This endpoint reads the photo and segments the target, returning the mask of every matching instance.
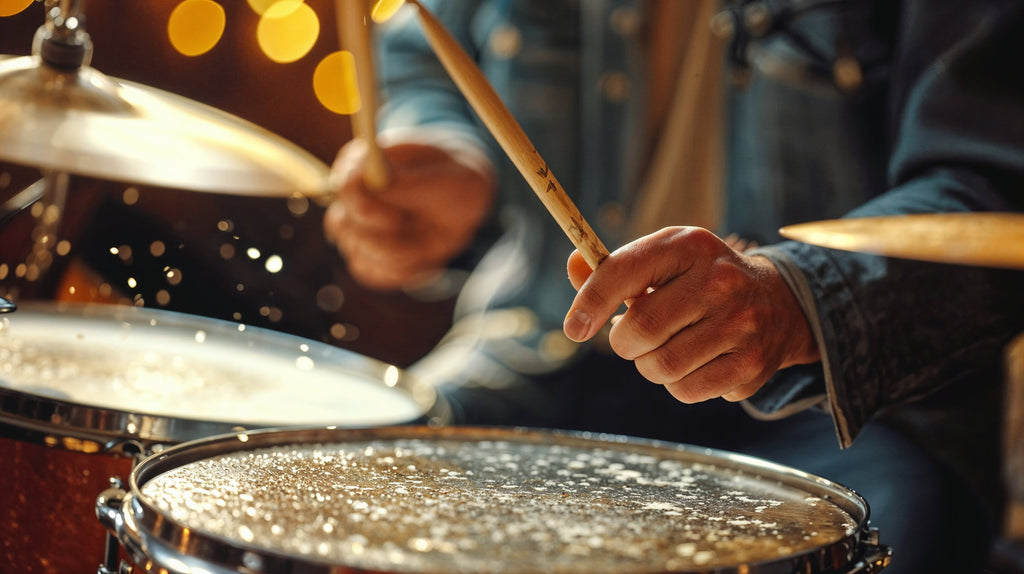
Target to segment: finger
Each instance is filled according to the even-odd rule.
[[[357,223],[364,226],[374,226],[384,229],[395,229],[404,223],[405,214],[384,202],[379,193],[366,187],[362,175],[366,154],[365,144],[359,140],[350,140],[339,152],[331,170],[331,182],[336,192],[335,199],[328,208],[329,216],[325,217],[325,225],[329,226],[331,236],[337,235],[343,227]]]
[[[347,263],[351,276],[362,285],[377,289],[395,289],[405,287],[416,282],[423,276],[435,274],[441,266],[435,260],[418,250],[422,242],[396,240],[392,238],[381,240],[376,238],[370,233],[361,235],[348,234],[341,239],[341,251]]]
[[[748,399],[756,393],[763,385],[764,381],[755,380],[744,384],[739,385],[729,392],[722,395],[722,398],[730,402],[739,402]]]
[[[742,401],[754,395],[768,380],[774,371],[763,367],[763,363],[755,360],[756,354],[741,350],[733,350],[721,354],[680,379],[664,385],[672,395],[683,403],[693,403],[720,397],[732,402]]]
[[[583,256],[578,250],[574,250],[570,255],[567,262],[567,271],[570,282],[574,288],[578,291],[593,271]]]
[[[413,266],[417,260],[430,258],[432,241],[411,229],[405,234],[382,232],[374,228],[354,224],[347,226],[337,237],[337,242],[346,258],[367,261],[380,266],[395,268]]]
[[[705,318],[708,311],[702,291],[702,278],[696,274],[686,273],[661,286],[627,302],[630,307],[615,324],[609,333],[609,342],[613,350],[620,356],[627,359],[634,359],[655,350],[663,345],[678,333]],[[707,334],[713,339],[717,339],[712,332]]]
[[[439,270],[435,268],[405,268],[401,269],[387,268],[376,265],[362,265],[354,261],[348,267],[350,275],[362,286],[379,291],[391,291],[415,287],[424,285],[437,276]]]
[[[685,273],[694,265],[705,266],[727,248],[710,232],[700,228],[667,228],[634,241],[610,254],[585,282],[576,301],[587,303],[586,298],[592,296],[586,291],[594,291],[595,301],[615,300],[615,304],[642,296],[653,288],[657,288]]]
[[[671,395],[681,402],[691,404],[729,395],[746,398],[753,394],[750,389],[756,389],[763,385],[764,381],[748,380],[737,384],[737,375],[736,358],[734,354],[728,353],[720,355],[680,380],[664,385]]]
[[[429,166],[450,158],[449,152],[434,145],[411,142],[397,142],[382,146],[382,150],[389,162],[408,166],[423,165]]]
[[[446,221],[461,219],[475,220],[481,218],[488,210],[494,199],[494,182],[483,174],[448,161],[427,165],[404,165],[394,168],[394,178],[391,186],[381,191],[379,197],[395,206],[412,212],[427,214]],[[439,206],[439,197],[444,198]],[[451,208],[458,205],[458,209]]]
[[[331,171],[331,182],[342,195],[352,191],[373,192],[379,199],[393,195],[399,199],[406,195],[419,195],[403,193],[410,185],[414,186],[427,178],[423,172],[442,164],[448,156],[444,151],[431,146],[415,144],[398,144],[380,148],[391,171],[388,178],[389,184],[382,188],[367,189],[363,177],[369,152],[366,142],[355,138],[344,145],[337,155]]]
[[[327,207],[324,213],[322,221],[322,225],[325,236],[330,242],[334,243],[337,231],[345,217],[343,203],[336,201],[332,201]]]
[[[635,241],[611,253],[586,280],[579,290],[567,315],[563,330],[570,339],[581,342],[593,337],[609,317],[623,302],[642,297],[652,288],[658,288],[695,267],[705,268],[718,256],[725,252],[731,252],[717,237],[705,229],[690,227],[674,227],[664,229]]]
[[[412,215],[408,212],[382,200],[381,196],[374,191],[368,189],[360,183],[352,183],[344,187],[335,203],[342,203],[344,207],[343,211],[336,212],[344,218],[333,222],[348,225],[357,225],[366,229],[373,229],[383,233],[400,233],[404,227],[411,225]]]
[[[709,321],[702,321],[675,334],[663,344],[644,354],[635,357],[634,361],[637,369],[646,379],[659,384],[669,384],[685,378],[705,365],[731,350],[730,344],[718,335],[717,330]],[[618,329],[624,321],[621,321],[611,329]]]
[[[340,148],[331,167],[329,178],[331,186],[336,190],[351,182],[357,181],[362,183],[362,174],[368,150],[364,142],[359,138],[350,140]]]
[[[422,283],[421,277],[433,276],[425,270],[414,268],[396,268],[375,264],[363,259],[347,260],[350,276],[363,286],[377,291],[393,291]]]
[[[578,342],[582,342],[590,339],[600,330],[602,326],[622,305],[623,299],[613,287],[600,282],[596,287],[591,285],[604,263],[583,282],[569,310],[563,323],[563,331],[569,339]]]
[[[590,339],[599,331],[604,323],[622,306],[624,301],[634,299],[646,293],[649,283],[634,271],[629,253],[625,255],[626,261],[619,260],[617,251],[604,260],[581,284],[563,323],[563,332],[573,341],[582,342]],[[570,272],[577,273],[576,278],[580,279],[585,272],[578,268],[579,264],[570,259],[572,267]]]

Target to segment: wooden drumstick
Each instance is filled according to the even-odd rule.
[[[389,179],[387,163],[382,152],[377,144],[375,115],[377,111],[377,89],[374,70],[373,50],[370,32],[371,23],[368,0],[336,0],[336,14],[339,38],[342,48],[350,52],[353,56],[355,63],[356,81],[361,104],[352,117],[353,138],[364,140],[367,149],[367,154],[364,170],[364,181],[370,189],[381,189],[387,185]]]
[[[595,268],[609,255],[608,251],[575,206],[528,138],[481,71],[439,21],[424,7],[414,0],[408,0],[417,10],[426,37],[442,64],[475,111],[554,218],[591,267]]]

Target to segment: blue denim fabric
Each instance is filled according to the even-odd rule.
[[[736,196],[788,197],[794,190],[832,196],[832,189],[848,187],[839,197],[876,197],[848,214],[854,216],[953,211],[1016,211],[1024,205],[1024,80],[1010,71],[1024,68],[1021,34],[1024,29],[1024,13],[1019,2],[974,3],[969,10],[950,2],[904,2],[898,15],[898,35],[891,45],[893,54],[882,89],[868,85],[868,98],[819,98],[813,108],[832,107],[836,118],[848,117],[848,108],[860,108],[861,126],[851,126],[849,121],[824,122],[758,153],[750,150],[762,141],[738,136],[738,151],[756,160],[734,165]],[[843,443],[848,445],[872,416],[888,407],[924,397],[942,385],[967,382],[980,367],[999,365],[1004,345],[1024,328],[1024,281],[1022,273],[908,261],[834,251],[786,241],[760,252],[796,272],[813,295],[806,303],[818,316],[829,364],[828,391]],[[766,411],[776,410],[794,397],[801,380],[809,393],[813,384],[800,369],[781,373],[752,401]],[[749,105],[777,110],[766,117],[784,120],[809,106],[775,86],[742,96],[757,100]],[[778,224],[840,216],[847,206],[819,217],[808,217],[797,204]],[[837,177],[823,181],[813,176],[820,167],[843,163],[860,169],[829,171]],[[999,385],[998,374],[984,385]],[[750,124],[741,122],[733,130],[747,129]]]
[[[723,230],[765,243],[777,241],[776,229],[785,224],[844,216],[940,211],[1020,209],[1024,168],[1024,96],[1016,70],[1024,69],[1020,4],[1007,1],[974,2],[967,10],[959,2],[877,2],[862,0],[808,13],[792,26],[821,57],[835,58],[841,47],[867,63],[864,86],[848,95],[823,82],[813,85],[759,74],[731,100],[728,212]],[[612,249],[621,241],[613,227],[601,228],[603,205],[629,205],[630,183],[636,182],[637,100],[642,99],[643,69],[638,35],[609,31],[613,13],[625,10],[643,16],[643,3],[603,0],[580,2],[454,0],[425,2],[467,47],[570,195]],[[824,346],[831,359],[833,406],[849,427],[839,433],[847,446],[870,416],[889,405],[924,395],[939,373],[955,378],[958,363],[966,368],[979,356],[963,346],[986,346],[992,359],[1015,331],[1024,329],[1017,292],[1019,274],[891,260],[786,242],[762,251],[793,269],[809,287],[825,334]],[[521,268],[520,280],[497,305],[525,304],[539,314],[542,324],[557,329],[573,293],[565,280],[564,261],[571,246],[486,131],[467,120],[474,116],[431,54],[412,17],[393,23],[385,35],[380,64],[387,102],[381,125],[439,123],[474,132],[502,168],[501,198],[532,264]],[[625,103],[603,98],[598,85],[602,72],[626,72],[637,92]],[[787,38],[768,37],[762,50],[793,68],[814,68]],[[776,410],[800,394],[782,375],[753,402],[767,411]],[[923,297],[936,299],[935,347],[919,345],[920,327],[927,316],[915,304]],[[494,38],[511,30],[520,36],[513,57],[493,51]],[[951,297],[961,298],[976,314],[960,317],[938,304]],[[802,378],[824,391],[820,376]],[[949,331],[973,333],[951,338]]]
[[[891,571],[977,571],[977,552],[935,566],[935,537],[914,533],[913,520],[927,519],[955,482],[930,466],[933,458],[960,471],[973,485],[954,494],[968,507],[980,491],[998,513],[998,454],[1002,352],[1007,340],[1024,330],[1024,272],[891,259],[780,241],[775,230],[786,224],[839,217],[942,211],[1024,210],[1024,3],[1007,0],[988,0],[966,4],[959,0],[855,0],[829,5],[793,23],[803,47],[785,34],[760,39],[750,83],[730,95],[728,210],[721,233],[733,232],[769,245],[758,250],[784,272],[815,325],[826,362],[780,371],[748,404],[767,416],[816,400],[832,415],[840,444],[852,452],[841,464],[861,467],[859,473],[824,464],[819,443],[797,443],[809,413],[770,423],[779,437],[759,446],[709,430],[745,426],[729,408],[711,405],[658,405],[645,408],[639,391],[614,391],[644,381],[604,366],[612,382],[594,380],[593,363],[557,364],[578,381],[558,391],[551,380],[524,386],[535,400],[524,416],[511,392],[490,411],[467,412],[467,420],[480,423],[500,421],[589,428],[688,441],[764,455],[850,482],[898,504],[892,493],[914,491],[890,455],[907,462],[914,453],[920,502],[881,511],[883,528],[891,528],[907,561]],[[642,1],[426,0],[477,59],[563,185],[611,249],[620,243],[619,228],[602,218],[605,207],[628,207],[637,178],[638,106],[645,78],[636,36],[608,27],[617,9],[644,15]],[[385,33],[381,63],[390,98],[382,123],[458,123],[463,130],[475,130],[502,170],[502,223],[510,230],[495,259],[516,263],[487,305],[530,308],[540,321],[534,339],[510,346],[519,354],[548,329],[557,330],[573,294],[563,269],[570,244],[440,72],[421,91],[413,77],[435,66],[413,20],[404,20]],[[819,60],[852,53],[865,63],[863,86],[850,93],[836,89]],[[598,81],[608,70],[626,73],[634,93],[626,102],[603,99]],[[494,35],[511,28],[521,34],[521,50],[510,59],[492,52]],[[635,412],[632,425],[597,428],[593,414]],[[502,377],[516,370],[494,343],[486,342],[478,350],[503,364]]]
[[[610,205],[622,205],[637,168],[617,160],[636,156],[633,137],[622,137],[623,129],[632,129],[639,101],[636,97],[620,103],[600,98],[599,83],[602,72],[611,68],[632,73],[642,68],[642,59],[634,37],[606,33],[609,10],[641,10],[639,1],[552,2],[541,0],[431,1],[424,2],[472,55],[561,184],[610,249],[622,243],[618,228],[602,225],[601,208]],[[431,54],[414,17],[397,17],[383,29],[379,63],[384,100],[380,122],[382,130],[396,125],[437,125],[475,132],[481,146],[490,151],[499,169],[500,210],[494,217],[511,233],[517,248],[532,264],[518,267],[491,304],[504,307],[525,305],[537,313],[545,330],[560,329],[561,319],[574,293],[566,280],[565,261],[573,247],[524,180],[471,111]],[[499,40],[518,42],[513,58],[494,48]]]

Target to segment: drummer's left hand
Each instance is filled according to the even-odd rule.
[[[568,262],[569,279],[578,292],[567,315],[563,329],[569,338],[580,343],[593,337],[626,300],[630,307],[614,321],[608,337],[612,349],[620,356],[634,361],[643,377],[663,385],[680,402],[693,403],[719,397],[736,402],[750,397],[779,369],[798,364],[814,363],[821,357],[799,304],[770,259],[740,254],[706,229],[691,227],[669,227],[639,239],[615,251],[592,272],[578,251],[571,255]]]

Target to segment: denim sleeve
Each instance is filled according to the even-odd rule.
[[[827,406],[833,414],[841,445],[849,446],[863,426],[875,415],[892,406],[922,398],[947,385],[965,383],[985,366],[1001,361],[1006,343],[1024,329],[1024,272],[906,260],[832,250],[794,242],[784,242],[756,252],[773,260],[791,284],[803,289],[806,297],[799,297],[822,351],[822,364],[779,371],[748,403],[765,413],[780,412],[795,401],[827,393]],[[974,3],[921,1],[905,3],[891,80],[889,191],[848,214],[853,217],[929,212],[1018,211],[1024,208],[1024,74],[1024,3],[1004,1]]]
[[[454,131],[478,145],[481,150],[490,151],[482,138],[474,113],[438,59],[424,36],[413,6],[405,6],[390,20],[381,27],[377,38],[378,74],[382,103],[378,116],[378,127],[380,131],[401,127],[428,125]],[[421,0],[421,4],[430,10],[467,52],[471,58],[476,58],[478,51],[472,40],[471,23],[480,2],[472,0]]]

